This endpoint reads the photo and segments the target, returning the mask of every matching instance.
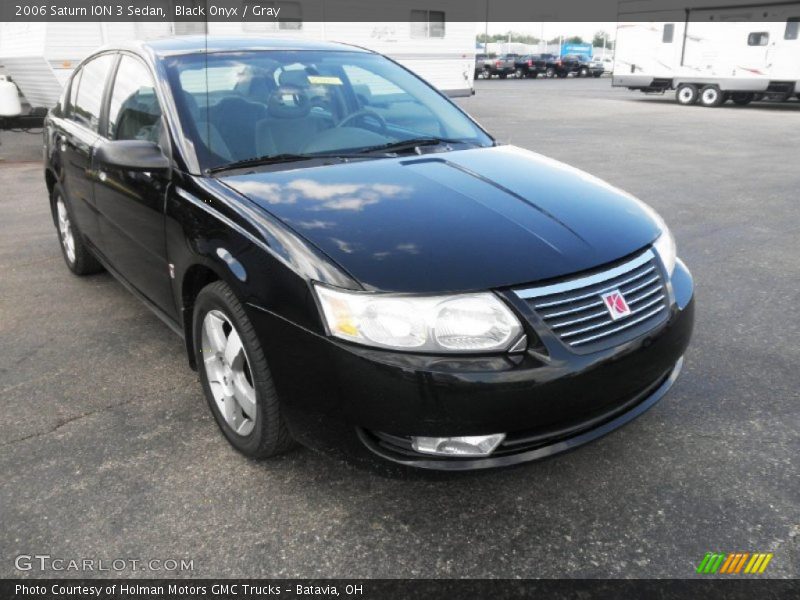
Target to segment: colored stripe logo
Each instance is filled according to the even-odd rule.
[[[760,574],[764,573],[769,563],[773,557],[773,553],[749,553],[745,552],[723,553],[707,552],[695,571],[699,574]]]

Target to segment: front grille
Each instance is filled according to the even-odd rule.
[[[580,277],[538,287],[515,290],[516,295],[526,301],[563,343],[578,352],[595,351],[624,343],[656,327],[667,319],[669,302],[667,288],[659,265],[653,252],[648,250],[635,258],[622,264]],[[614,320],[600,295],[618,289],[625,299],[631,312],[627,315]]]

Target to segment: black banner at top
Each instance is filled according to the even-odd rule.
[[[785,20],[786,7],[796,5],[800,10],[800,1],[768,0],[3,0],[0,4],[0,21],[15,22],[145,21],[214,22],[399,22],[441,20],[452,22],[578,22],[704,20],[744,21],[755,20]]]

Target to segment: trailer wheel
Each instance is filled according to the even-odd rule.
[[[679,104],[684,105],[692,105],[696,103],[698,99],[698,91],[696,86],[692,84],[680,84],[676,90],[676,99]]]
[[[708,107],[716,107],[721,105],[725,102],[726,98],[725,94],[722,93],[718,86],[714,85],[707,85],[700,90],[699,99],[700,105]]]
[[[736,104],[744,106],[750,103],[755,99],[755,93],[739,92],[735,92],[730,95],[731,100]]]

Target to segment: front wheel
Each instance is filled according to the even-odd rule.
[[[219,280],[203,288],[196,299],[193,316],[193,338],[196,360],[204,393],[215,420],[230,443],[243,454],[252,458],[266,458],[282,453],[291,447],[293,442],[287,428],[268,365],[259,340],[242,306],[229,286]]]
[[[586,68],[581,68],[579,72],[579,76],[582,77],[588,77],[589,75],[589,70]]]
[[[547,68],[545,72],[545,76],[548,78],[553,78],[555,75],[555,69],[551,67],[552,68]]]
[[[682,105],[692,105],[696,103],[698,99],[698,91],[696,86],[692,84],[680,84],[676,91],[676,101]]]
[[[717,85],[707,85],[700,90],[699,101],[702,106],[711,107],[716,107],[721,105],[725,102],[726,98]]]
[[[519,79],[521,79],[525,77],[525,73],[524,72],[521,68],[517,68],[515,71],[515,77]]]

